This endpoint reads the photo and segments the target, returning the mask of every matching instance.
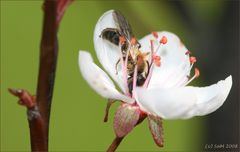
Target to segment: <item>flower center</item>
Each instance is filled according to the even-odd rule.
[[[168,40],[166,36],[162,36],[159,40],[159,36],[157,32],[152,32],[153,37],[150,41],[150,46],[151,50],[146,52],[142,52],[140,49],[140,46],[138,42],[134,37],[129,40],[128,40],[121,36],[119,38],[119,44],[120,50],[121,50],[122,45],[124,45],[128,42],[129,46],[127,50],[126,51],[120,51],[120,60],[122,66],[122,70],[124,83],[124,89],[125,87],[124,93],[129,96],[134,98],[133,90],[138,86],[142,86],[146,88],[148,87],[150,80],[152,76],[153,67],[155,66],[160,67],[161,65],[161,58],[158,54],[161,47],[162,46],[166,44]],[[193,76],[186,81],[186,76],[191,70],[194,64],[198,60],[193,56],[189,56],[192,53],[188,51],[184,54],[190,57],[189,58],[189,61],[191,65],[190,68],[181,74],[180,77],[182,77],[181,81],[179,82],[176,83],[176,86],[185,86],[188,84],[200,75],[200,71],[196,68],[195,67],[195,72],[194,76]],[[183,83],[182,80],[183,80],[185,81]],[[158,45],[153,45],[156,44]]]
[[[119,43],[120,51],[123,44],[127,43],[127,41],[130,45],[126,51],[121,51],[120,57],[120,61],[122,66],[122,69],[125,91],[124,93],[129,96],[133,97],[132,90],[133,90],[138,86],[143,86],[147,88],[148,85],[151,78],[152,72],[153,67],[154,65],[160,67],[161,63],[161,58],[158,54],[157,56],[158,51],[162,45],[167,43],[167,39],[164,35],[158,42],[158,32],[152,32],[154,39],[150,40],[151,50],[147,52],[143,52],[139,49],[140,47],[139,43],[137,41],[135,37],[131,38],[131,40],[126,40],[124,37],[120,36],[119,39]],[[155,49],[153,43],[157,42],[159,44],[158,45]]]

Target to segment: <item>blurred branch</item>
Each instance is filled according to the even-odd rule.
[[[45,0],[43,5],[44,15],[42,35],[40,50],[40,63],[38,79],[37,92],[36,98],[26,91],[24,90],[9,89],[9,92],[20,99],[19,104],[26,106],[30,132],[31,143],[31,147],[32,151],[48,151],[48,143],[49,121],[51,108],[51,104],[53,93],[55,75],[57,62],[58,48],[57,32],[60,21],[63,15],[65,10],[72,0]]]

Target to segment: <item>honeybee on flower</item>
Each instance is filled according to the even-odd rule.
[[[186,86],[200,75],[198,68],[194,68],[194,75],[190,76],[194,65],[197,60],[187,49],[176,35],[170,32],[153,32],[138,41],[134,35],[128,22],[120,12],[114,10],[110,10],[103,14],[97,22],[94,33],[94,43],[95,49],[98,59],[110,77],[99,67],[94,63],[90,54],[86,51],[79,51],[79,66],[83,77],[94,90],[103,97],[109,100],[106,112],[105,121],[107,121],[108,110],[111,104],[115,101],[119,101],[122,103],[118,108],[115,114],[114,121],[114,130],[117,137],[122,138],[128,134],[132,129],[146,118],[148,119],[150,130],[157,145],[163,147],[163,136],[162,119],[187,119],[196,116],[202,116],[213,112],[219,108],[225,101],[230,91],[232,84],[232,77],[230,76],[212,85],[204,87],[200,87]],[[120,88],[118,91],[110,78],[112,78]]]

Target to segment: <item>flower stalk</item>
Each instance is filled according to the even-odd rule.
[[[112,143],[107,150],[107,152],[113,152],[117,149],[124,137],[125,136],[121,137],[118,137],[116,136]]]

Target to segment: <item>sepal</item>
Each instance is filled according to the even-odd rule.
[[[141,112],[138,106],[127,104],[123,104],[119,106],[115,114],[114,121],[114,130],[117,137],[123,137],[127,135],[135,126],[138,123]]]
[[[153,115],[148,115],[148,120],[149,128],[155,142],[159,147],[163,147],[163,141],[164,143],[163,134],[163,129],[162,122],[161,118]]]

